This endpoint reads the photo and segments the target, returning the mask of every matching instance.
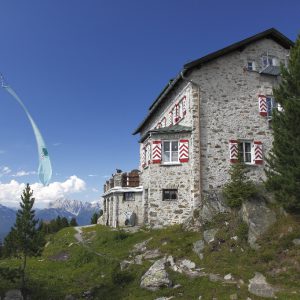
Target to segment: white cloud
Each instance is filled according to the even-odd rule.
[[[4,176],[2,175],[6,175],[10,173],[11,173],[11,169],[7,166],[4,166],[0,167],[0,177]]]
[[[57,142],[52,144],[54,146],[59,146],[63,143]]]
[[[10,175],[13,177],[21,177],[31,175],[33,175],[37,173],[34,171],[28,171],[20,170],[22,171],[18,171],[16,174]]]
[[[47,186],[43,186],[43,185],[39,183],[35,183],[30,186],[33,191],[33,195],[36,200],[34,205],[38,207],[43,207],[47,206],[49,202],[54,201],[61,198],[65,198],[70,194],[82,192],[86,189],[86,185],[84,181],[75,175],[69,177],[66,181],[62,182],[55,182],[51,183]],[[8,183],[0,183],[0,203],[4,205],[11,206],[19,206],[20,198],[21,193],[25,187],[25,183],[20,183],[16,180],[12,180]]]
[[[95,192],[99,192],[99,190],[95,188],[92,188],[92,191]]]
[[[94,174],[90,174],[87,176],[92,177],[97,177],[99,175]]]

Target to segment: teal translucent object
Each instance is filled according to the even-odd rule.
[[[5,84],[4,85],[3,77],[1,77],[2,85],[2,86],[8,93],[14,97],[21,106],[25,112],[32,126],[35,136],[37,144],[38,151],[39,157],[39,161],[38,174],[40,182],[44,185],[48,185],[51,179],[52,175],[52,168],[51,163],[46,145],[42,136],[37,126],[29,113],[27,109],[19,97],[13,89],[9,86]]]

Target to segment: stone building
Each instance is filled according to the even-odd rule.
[[[139,170],[133,170],[128,173],[119,170],[104,184],[103,205],[103,215],[99,218],[98,223],[99,224],[115,227],[122,226],[128,226],[141,225],[143,222],[143,215],[142,188],[139,184]]]
[[[272,109],[279,109],[272,94],[272,88],[277,85],[280,79],[280,64],[286,64],[291,46],[293,42],[274,28],[262,32],[184,65],[182,70],[174,79],[170,81],[150,107],[147,115],[133,134],[140,134],[140,194],[137,216],[138,224],[167,225],[184,222],[204,198],[216,197],[224,184],[229,178],[228,172],[232,163],[236,163],[239,154],[249,169],[249,175],[255,182],[261,182],[264,178],[265,158],[270,150],[272,142]]]
[[[272,142],[272,108],[278,108],[272,94],[272,89],[280,79],[280,63],[286,64],[291,46],[293,42],[276,30],[272,28],[186,64],[176,78],[170,81],[150,107],[148,114],[133,134],[140,134],[141,185],[143,186],[144,222],[155,225],[182,223],[201,202],[204,197],[214,197],[229,178],[228,172],[231,164],[237,162],[239,152],[247,166],[252,179],[260,183],[264,178],[265,157],[270,150]]]

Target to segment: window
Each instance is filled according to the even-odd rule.
[[[178,141],[163,141],[163,163],[177,163],[178,161]]]
[[[268,117],[270,117],[271,119],[272,115],[273,109],[277,109],[278,107],[278,105],[273,97],[268,96],[266,97],[267,109],[267,113]]]
[[[250,71],[255,71],[256,70],[255,63],[254,61],[248,61],[247,66],[247,70]]]
[[[251,142],[247,141],[243,141],[238,143],[239,150],[239,155],[242,162],[250,164],[251,162],[252,164],[252,150],[251,152],[252,147]]]
[[[278,59],[275,57],[273,56],[265,55],[263,56],[262,57],[262,64],[263,68],[265,68],[269,66],[278,66],[279,64]]]
[[[127,201],[134,201],[135,200],[134,197],[134,193],[132,192],[125,192],[124,195],[124,200]]]
[[[173,201],[178,199],[178,193],[177,189],[164,189],[163,192],[163,201]]]

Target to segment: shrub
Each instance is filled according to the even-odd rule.
[[[114,237],[115,240],[123,240],[127,238],[128,236],[129,238],[129,234],[121,230],[119,231],[118,231]]]
[[[223,189],[223,193],[225,197],[227,205],[231,208],[240,208],[244,200],[246,200],[256,195],[257,193],[257,189],[253,182],[247,178],[246,174],[248,171],[245,164],[240,162],[237,162],[231,166],[231,168],[229,172],[230,176],[230,181],[225,185]]]
[[[238,237],[241,241],[247,241],[248,237],[248,229],[249,231],[248,225],[244,222],[242,222],[238,225],[236,233]]]
[[[130,272],[126,271],[119,271],[119,270],[112,273],[112,281],[115,285],[120,286],[124,286],[129,283],[133,281],[134,279],[134,277]]]

